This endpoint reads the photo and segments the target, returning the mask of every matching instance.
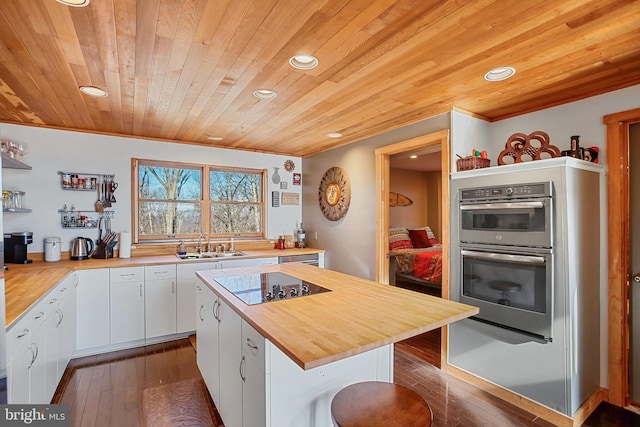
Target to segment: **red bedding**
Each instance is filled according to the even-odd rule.
[[[395,256],[397,267],[397,271],[401,273],[409,274],[420,279],[439,284],[442,282],[442,250],[440,245],[434,247],[418,249],[407,249],[391,251],[391,255]]]

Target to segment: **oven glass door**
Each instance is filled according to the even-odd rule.
[[[472,247],[461,249],[462,271],[462,286],[460,294],[460,301],[480,307],[478,318],[502,326],[551,339],[552,315],[553,271],[551,250],[541,251],[513,251],[502,248],[497,249]]]
[[[552,238],[551,229],[551,198],[544,198],[539,200],[490,202],[474,203],[465,203],[460,205],[460,241],[465,242],[514,245],[516,246],[551,247]]]

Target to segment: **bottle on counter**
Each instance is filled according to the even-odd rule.
[[[180,243],[177,250],[177,254],[181,257],[186,256],[186,249],[183,241],[180,241]]]
[[[299,248],[304,248],[306,245],[306,232],[303,226],[303,223],[301,222],[299,227],[297,230],[297,242],[296,246]]]

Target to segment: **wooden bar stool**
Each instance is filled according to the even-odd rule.
[[[353,384],[346,387],[338,392],[333,399],[331,405],[331,413],[333,422],[339,427],[374,427],[378,426],[391,427],[431,427],[433,416],[430,407],[419,395],[406,387],[391,383],[372,381]]]

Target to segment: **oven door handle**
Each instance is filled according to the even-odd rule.
[[[532,201],[530,202],[505,202],[495,203],[473,204],[462,204],[459,209],[463,211],[480,210],[512,209],[535,208],[544,208],[544,202],[540,201]]]
[[[465,250],[461,250],[461,255],[471,256],[484,259],[493,260],[516,262],[536,264],[545,264],[545,257],[537,256],[519,255],[513,254],[491,253],[475,251]]]

